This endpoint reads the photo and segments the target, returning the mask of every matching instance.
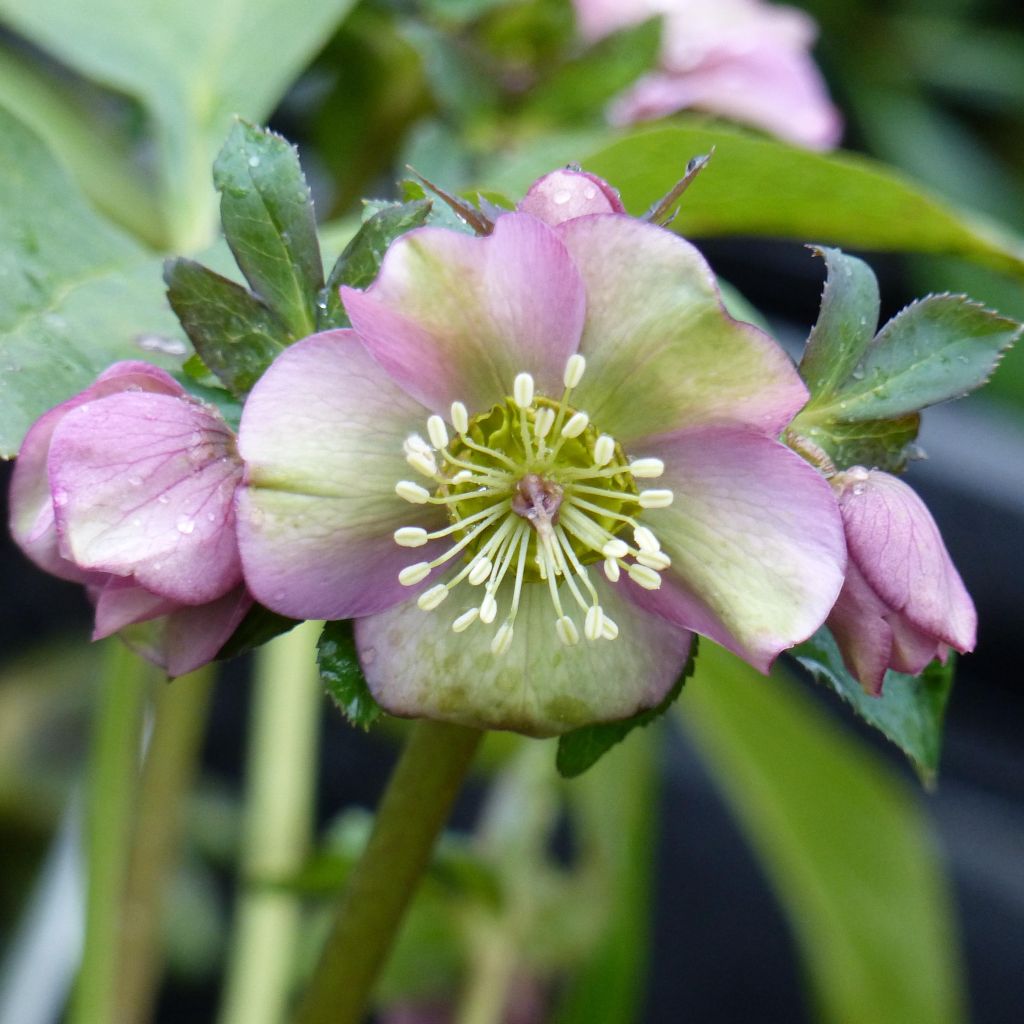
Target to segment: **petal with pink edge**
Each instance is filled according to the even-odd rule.
[[[90,574],[63,558],[60,554],[47,463],[53,433],[66,414],[84,404],[121,391],[149,391],[167,394],[183,394],[181,387],[164,371],[143,362],[123,361],[108,368],[92,386],[50,410],[34,422],[22,443],[11,480],[9,523],[14,539],[30,559],[41,568],[54,575],[77,582],[88,582]]]
[[[531,215],[550,225],[555,225],[577,217],[603,213],[621,213],[625,212],[619,196],[609,184],[597,176],[581,171],[569,169],[560,169],[543,176],[532,184],[524,197],[517,205],[518,210]]]
[[[874,592],[851,560],[848,565],[846,579],[839,597],[826,622],[841,651],[845,665],[868,693],[879,696],[882,692],[885,673],[890,666],[893,648],[893,632],[887,617],[890,611]]]
[[[391,245],[375,283],[364,292],[344,287],[341,294],[350,320],[376,361],[406,391],[434,412],[447,416],[452,401],[463,401],[472,413],[485,411],[511,393],[515,376],[523,370],[532,373],[541,394],[560,395],[565,362],[576,350],[583,322],[584,291],[573,262],[551,228],[527,214],[511,213],[498,217],[493,234],[480,238],[429,226],[409,232]]]
[[[403,525],[435,529],[447,525],[444,513],[435,505],[410,505],[394,493],[397,481],[417,478],[403,456],[403,442],[411,433],[424,431],[427,410],[393,382],[366,352],[353,330],[318,334],[287,349],[256,384],[246,403],[239,432],[239,449],[247,465],[247,481],[238,498],[239,541],[246,579],[257,600],[280,613],[297,618],[341,619],[377,612],[409,596],[410,590],[397,582],[400,569],[438,553],[439,542],[412,550],[395,545],[392,532]]]
[[[704,633],[765,672],[779,652],[807,638],[821,625],[840,592],[846,561],[842,526],[835,498],[823,477],[794,453],[771,438],[740,428],[711,428],[648,440],[637,454],[658,456],[666,465],[660,485],[674,490],[674,502],[669,508],[644,512],[643,522],[653,530],[672,561],[659,592],[632,587],[634,600],[683,627]]]
[[[544,584],[532,583],[524,588],[510,649],[497,656],[489,648],[501,619],[488,627],[477,621],[463,633],[452,633],[452,621],[466,610],[467,595],[457,590],[436,610],[424,613],[413,601],[356,622],[356,638],[362,666],[373,695],[384,708],[399,716],[435,718],[481,728],[508,729],[535,736],[556,735],[584,725],[624,718],[659,704],[677,680],[690,650],[691,634],[639,609],[627,599],[622,588],[599,578],[596,582],[603,608],[619,628],[618,638],[564,646],[557,637],[550,598]],[[507,578],[497,592],[501,615],[510,607],[512,583]]]
[[[181,603],[198,604],[218,598],[241,581],[241,569],[234,532],[233,494],[242,474],[231,431],[214,409],[195,401],[166,394],[123,392],[69,411],[54,431],[48,461],[62,555],[85,569],[127,576],[154,593]]]
[[[623,442],[717,422],[747,424],[774,434],[783,428],[807,400],[807,391],[787,355],[765,332],[734,320],[724,311],[712,271],[694,247],[664,229],[623,216],[607,215],[570,220],[557,227],[585,281],[588,312],[579,351],[587,358],[587,371],[573,398],[574,405],[587,411],[594,423]]]
[[[94,641],[110,636],[128,626],[169,614],[180,607],[178,603],[151,592],[135,583],[129,578],[110,576],[104,585],[94,593],[95,607],[95,619],[92,637]]]
[[[927,507],[909,486],[885,472],[854,470],[837,478],[842,490],[839,498],[851,559],[856,562],[868,583],[891,609],[904,615],[910,625],[962,652],[974,649],[977,620],[974,605],[946,549],[938,529]]]

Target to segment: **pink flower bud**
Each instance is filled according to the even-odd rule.
[[[855,467],[832,478],[839,502],[849,551],[848,571],[839,599],[827,620],[850,671],[869,693],[880,694],[886,669],[917,675],[936,657],[944,661],[950,648],[963,653],[974,649],[976,634],[975,608],[948,554],[934,520],[922,501],[907,484],[884,472]]]
[[[174,675],[183,674],[212,659],[253,603],[243,585],[234,525],[234,494],[243,474],[232,433],[215,409],[192,398],[166,373],[143,362],[122,362],[111,367],[92,386],[43,415],[27,432],[11,483],[11,528],[14,539],[37,565],[58,576],[85,584],[96,608],[94,639],[146,622],[152,626],[132,632],[135,646]]]

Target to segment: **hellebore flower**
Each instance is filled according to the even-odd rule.
[[[838,143],[842,129],[841,117],[829,99],[826,85],[809,52],[817,34],[814,22],[803,10],[756,0],[574,0],[582,36],[591,43],[614,31],[658,15],[665,16],[659,68],[635,83],[613,103],[608,116],[617,124],[659,118],[683,109],[698,109],[752,125],[791,142],[813,149],[830,149]]]
[[[962,654],[974,650],[977,620],[974,606],[950,558],[937,527],[926,506],[909,486],[885,472],[855,467],[831,478],[838,497],[849,551],[848,575],[828,622],[848,668],[869,694],[881,695],[886,668],[917,676],[935,657],[944,662],[951,647]]]
[[[253,601],[244,587],[234,528],[234,494],[242,472],[231,431],[215,409],[191,397],[165,372],[144,362],[121,362],[107,369],[92,386],[43,415],[28,431],[15,465],[10,494],[10,525],[15,541],[38,566],[59,577],[84,584],[95,606],[94,640],[125,630],[125,640],[176,677],[211,660],[239,623]]]
[[[526,212],[502,214],[486,238],[425,226],[393,242],[374,285],[341,291],[353,328],[315,335],[285,350],[256,385],[245,407],[238,440],[248,475],[239,495],[239,541],[247,580],[256,598],[281,613],[300,618],[357,618],[355,637],[367,680],[376,699],[391,712],[548,736],[596,721],[624,718],[659,702],[677,678],[696,629],[766,669],[778,652],[808,636],[823,620],[841,587],[845,555],[838,509],[825,479],[775,438],[806,399],[806,390],[785,354],[766,334],[725,314],[710,268],[691,245],[662,229],[615,212],[579,217],[551,226]]]

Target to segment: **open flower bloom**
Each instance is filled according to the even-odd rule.
[[[574,0],[582,36],[590,41],[657,15],[664,16],[663,42],[659,69],[641,78],[614,102],[609,115],[614,122],[627,123],[661,117],[683,109],[699,109],[761,128],[785,140],[814,149],[828,149],[837,144],[842,130],[841,118],[829,98],[827,88],[809,52],[817,35],[812,18],[796,8],[755,0]]]
[[[950,558],[928,508],[908,485],[887,473],[856,466],[831,478],[838,496],[849,550],[849,566],[842,591],[828,621],[849,670],[869,693],[881,694],[886,669],[917,675],[935,658],[945,661],[950,647],[964,654],[975,647],[977,618],[974,606]]]
[[[487,238],[426,226],[394,242],[374,285],[341,291],[353,328],[315,335],[287,349],[258,382],[245,407],[239,437],[248,483],[239,493],[239,539],[247,581],[259,601],[298,618],[357,618],[356,639],[368,684],[389,711],[546,736],[657,705],[679,676],[695,629],[736,651],[760,668],[820,625],[840,590],[845,557],[839,511],[825,479],[775,439],[807,396],[786,355],[766,334],[725,314],[710,270],[693,246],[662,229],[617,213],[582,216],[551,226],[525,212],[501,215]]]
[[[18,456],[10,488],[11,528],[15,541],[37,565],[56,576],[85,584],[96,608],[94,640],[126,629],[125,639],[174,675],[185,674],[214,658],[253,602],[243,584],[234,526],[234,492],[242,475],[232,433],[215,409],[188,396],[168,374],[144,362],[121,362],[111,367],[89,388],[43,415],[29,430]]]

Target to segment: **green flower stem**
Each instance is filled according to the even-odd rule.
[[[118,1024],[144,1024],[151,1019],[153,1003],[162,972],[163,954],[160,925],[168,889],[177,862],[182,835],[184,807],[194,776],[215,670],[207,665],[193,673],[160,686],[156,695],[153,731],[146,752],[138,800],[118,956]]]
[[[107,643],[104,671],[94,720],[84,816],[84,847],[87,876],[85,938],[82,960],[69,1012],[69,1024],[94,1024],[115,1021],[118,962],[113,952],[118,948],[123,908],[124,882],[129,863],[132,826],[139,775],[141,729],[149,679],[154,677],[154,671],[115,639]]]
[[[443,826],[484,733],[461,726],[422,720],[413,725],[406,747],[396,767],[380,805],[371,837],[354,871],[318,965],[295,1018],[297,1024],[357,1024],[363,1018],[376,979],[393,944],[405,910],[429,862],[436,839]]]
[[[263,884],[295,874],[306,863],[312,840],[317,737],[322,694],[313,650],[321,624],[309,621],[262,648],[257,657],[252,709],[241,873],[246,883],[238,908],[220,1024],[281,1024],[294,980],[296,948],[301,940],[301,908],[297,896]]]

